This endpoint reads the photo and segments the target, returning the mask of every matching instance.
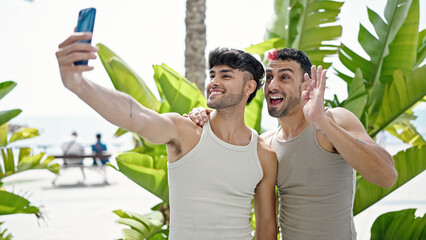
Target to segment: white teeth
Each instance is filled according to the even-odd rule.
[[[222,92],[216,91],[211,91],[211,94],[216,94],[214,95],[222,94]]]
[[[283,97],[277,96],[270,96],[271,99],[283,99]]]

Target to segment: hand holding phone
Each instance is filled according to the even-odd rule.
[[[88,8],[80,10],[78,18],[78,24],[77,22],[76,32],[89,32],[93,33],[94,24],[96,12],[96,8]],[[88,60],[83,60],[85,61],[77,61],[73,63],[76,65],[88,65]],[[91,39],[89,40],[80,41],[78,42],[85,43],[91,43]]]

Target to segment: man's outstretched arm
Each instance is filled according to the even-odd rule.
[[[177,131],[172,120],[168,114],[161,115],[156,112],[144,107],[127,94],[116,90],[106,88],[84,78],[82,73],[93,70],[93,67],[85,65],[73,65],[76,60],[87,60],[96,58],[97,48],[87,43],[77,43],[77,41],[91,39],[91,33],[74,33],[59,45],[59,49],[56,53],[62,81],[65,87],[74,93],[103,117],[111,123],[120,127],[137,133],[152,143],[157,144],[163,144],[168,142],[177,137]]]

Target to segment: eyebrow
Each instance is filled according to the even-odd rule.
[[[287,71],[291,71],[289,72],[294,73],[294,71],[290,68],[282,68],[278,70],[279,74],[281,72]],[[272,70],[273,69],[270,68],[266,69],[266,72],[272,72]]]
[[[230,73],[228,72],[233,73],[235,72],[231,69],[223,69],[218,72],[220,73]],[[212,74],[216,72],[214,70],[209,70],[211,71],[208,73]]]

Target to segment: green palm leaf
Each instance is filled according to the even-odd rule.
[[[188,113],[195,107],[202,106],[205,108],[207,107],[206,103],[206,99],[204,95],[195,85],[190,82],[184,77],[180,75],[163,63],[162,65],[154,65],[153,67],[155,72],[154,77],[155,81],[161,86],[162,92],[170,105],[172,111],[181,114]]]
[[[369,96],[367,104],[368,114],[368,123],[364,123],[365,126],[376,128],[374,123],[380,106],[386,105],[381,101],[385,86],[392,82],[394,73],[397,69],[401,69],[402,74],[406,77],[410,75],[412,70],[416,65],[416,58],[418,35],[419,8],[418,0],[389,0],[386,6],[385,13],[386,21],[380,18],[378,14],[368,8],[368,16],[375,29],[378,38],[369,32],[361,24],[358,39],[360,44],[368,55],[370,59],[365,59],[343,45],[339,54],[339,58],[343,65],[354,74],[359,67],[365,80],[366,88],[369,92]],[[347,77],[340,73],[341,78],[347,81]],[[381,130],[373,129],[376,133]]]
[[[398,173],[398,177],[395,183],[392,187],[388,188],[382,188],[374,184],[368,182],[361,177],[357,177],[357,183],[355,195],[353,212],[355,216],[356,215],[375,203],[407,182],[422,172],[426,169],[426,161],[424,161],[426,158],[426,146],[425,145],[421,146],[416,146],[408,149],[404,151],[399,152],[393,157],[395,162],[395,167]]]
[[[415,217],[415,213],[416,209],[406,209],[404,210],[396,211],[383,214],[376,219],[371,229],[371,240],[398,239],[404,239],[417,240],[426,239],[426,214],[421,217]]]
[[[158,211],[154,211],[144,215],[142,215],[132,212],[128,212],[121,210],[112,211],[120,217],[120,218],[117,222],[125,225],[130,227],[131,229],[123,229],[124,239],[133,239],[133,237],[139,237],[137,239],[153,239],[154,236],[162,232],[162,228],[164,220],[162,213]],[[127,230],[132,230],[128,232]]]
[[[343,107],[347,109],[353,113],[359,118],[362,116],[367,99],[367,92],[366,90],[363,81],[364,81],[361,70],[357,69],[355,76],[351,82],[348,88],[348,97],[345,101],[343,105]]]
[[[4,81],[6,82],[1,82],[0,85],[0,99],[1,99],[6,95],[13,89],[15,88],[17,84],[15,82],[11,81]]]
[[[14,109],[10,110],[0,111],[0,125],[2,125],[12,119],[18,115],[23,111],[19,109]]]
[[[32,128],[22,128],[24,129],[20,129],[17,133],[16,131],[11,137],[9,141],[9,143],[16,141],[21,140],[27,139],[39,136],[39,132],[38,129]]]
[[[31,214],[35,214],[39,213],[39,209],[37,207],[30,205],[30,202],[26,199],[18,195],[5,191],[0,190],[0,215],[4,215],[20,213]]]
[[[323,65],[326,69],[332,64],[323,62],[324,57],[338,53],[338,45],[323,43],[326,41],[333,41],[340,37],[342,33],[342,28],[336,22],[341,7],[343,2],[327,0],[296,1],[280,0],[276,0],[274,7],[276,16],[274,21],[271,26],[267,28],[266,39],[265,43],[258,44],[245,50],[258,54],[262,50],[266,51],[272,48],[283,48],[281,47],[295,48],[304,51],[310,58],[313,64],[318,65]]]
[[[97,45],[99,49],[98,53],[103,64],[106,70],[109,75],[114,86],[118,90],[127,93],[144,106],[158,112],[160,104],[154,95],[144,81],[117,55],[103,44],[99,43]]]
[[[262,89],[259,89],[256,95],[245,109],[245,115],[244,113],[245,118],[245,122],[248,127],[252,128],[258,132],[260,134],[261,126],[262,111],[264,99],[264,94]]]
[[[370,136],[375,136],[378,132],[382,130],[407,110],[417,103],[422,100],[426,93],[426,85],[424,81],[424,77],[426,73],[426,65],[422,67],[415,69],[407,79],[404,78],[401,70],[399,69],[394,72],[394,79],[391,84],[387,84],[383,91],[382,103],[374,124],[374,130],[369,131]]]
[[[119,171],[121,172],[133,181],[147,190],[164,201],[168,203],[169,199],[167,171],[164,170],[164,163],[154,163],[153,158],[149,156],[144,154],[134,153],[125,153],[125,154],[118,155],[116,159]],[[167,161],[167,159],[159,158],[159,161]]]

